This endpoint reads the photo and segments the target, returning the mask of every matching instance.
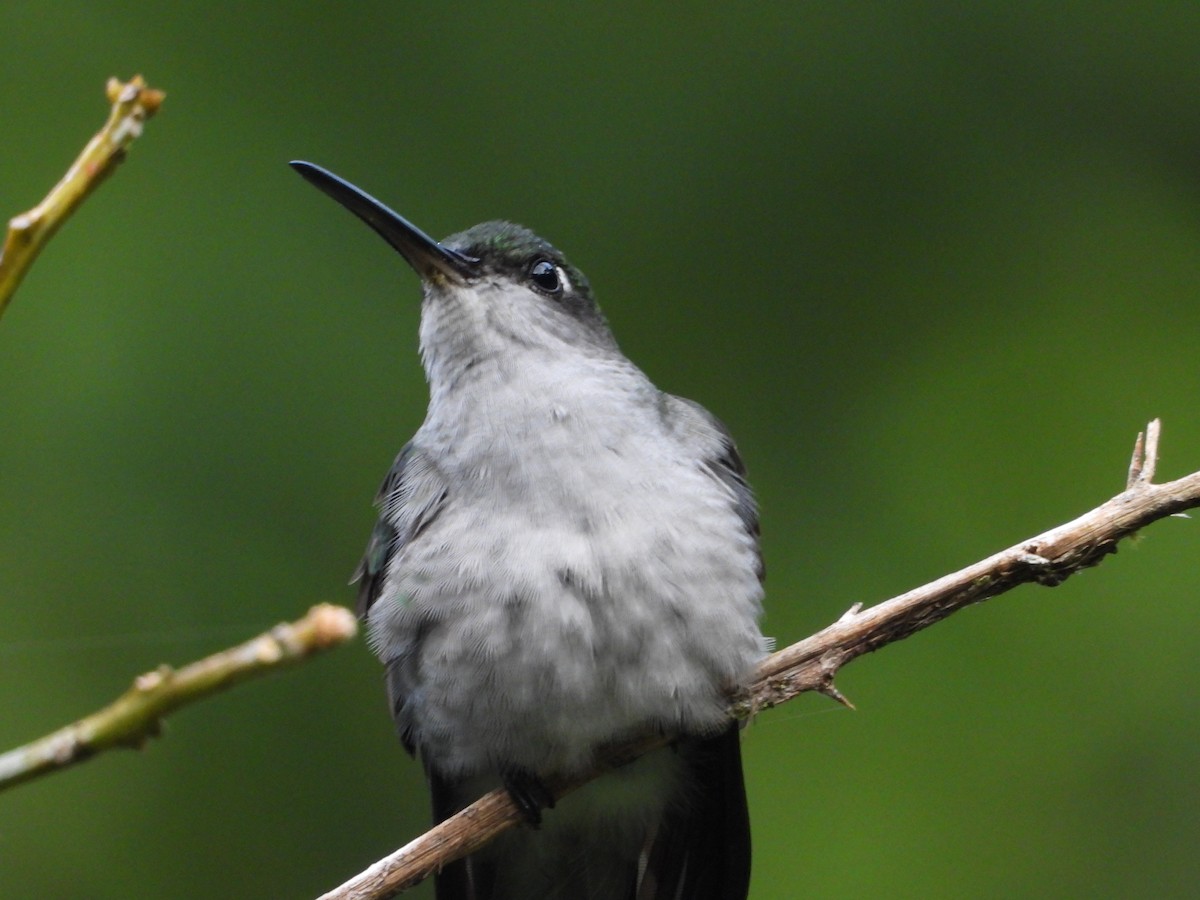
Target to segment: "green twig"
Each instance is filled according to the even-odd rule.
[[[354,614],[342,607],[324,604],[313,607],[303,619],[280,625],[250,641],[175,670],[166,665],[136,678],[132,687],[110,705],[43,738],[0,755],[0,791],[36,777],[78,763],[102,751],[118,747],[138,748],[160,732],[161,720],[174,710],[247,680],[277,671],[349,640],[358,631]]]
[[[145,121],[156,113],[166,95],[161,91],[149,88],[139,74],[125,84],[114,78],[109,79],[105,90],[112,107],[108,120],[87,145],[60,181],[36,207],[11,219],[0,255],[0,317],[4,313],[9,301],[42,248],[80,204],[115,168],[134,139],[140,135]]]

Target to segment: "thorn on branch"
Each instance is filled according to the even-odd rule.
[[[835,686],[831,679],[829,682],[818,688],[818,692],[851,710],[856,710],[856,706]]]
[[[1128,474],[1126,489],[1131,490],[1141,484],[1152,484],[1155,476],[1158,456],[1158,447],[1161,431],[1161,420],[1157,418],[1148,423],[1145,433],[1140,431],[1136,439]]]
[[[848,622],[852,620],[861,612],[864,604],[861,602],[857,602],[850,607],[837,621],[838,624]]]
[[[823,655],[820,660],[820,676],[816,688],[818,692],[852,711],[856,709],[855,705],[835,686],[834,679],[837,672],[846,661],[842,655],[836,652],[831,652]]]

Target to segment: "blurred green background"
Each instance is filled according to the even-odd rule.
[[[1072,517],[1120,490],[1134,435],[1151,416],[1164,417],[1163,477],[1200,469],[1200,64],[1200,5],[1131,3],[641,4],[210,3],[10,3],[0,57],[0,208],[6,216],[34,205],[105,117],[104,79],[141,72],[169,98],[124,166],[49,245],[0,325],[0,746],[16,745],[97,708],[159,662],[185,663],[326,600],[352,602],[346,583],[374,518],[369,500],[393,456],[422,418],[426,395],[416,351],[417,279],[375,236],[287,170],[297,156],[335,168],[439,236],[488,218],[511,217],[549,237],[589,275],[623,348],[661,387],[703,401],[736,433],[762,501],[771,635],[790,643],[835,620],[852,602],[882,600]],[[744,737],[757,851],[753,897],[1186,897],[1200,885],[1198,525],[1172,518],[1057,590],[1027,587],[850,666],[839,680],[858,712],[810,696],[763,716]],[[363,643],[179,713],[144,753],[120,752],[0,796],[0,897],[312,897],[421,831],[428,814],[420,774],[392,737],[378,666]]]

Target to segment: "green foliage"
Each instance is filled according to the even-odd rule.
[[[1155,414],[1164,418],[1162,478],[1199,468],[1200,148],[1193,124],[1200,101],[1200,8],[1184,4],[1015,4],[487,5],[177,3],[150,15],[143,4],[63,2],[9,8],[0,101],[7,139],[0,163],[0,211],[9,216],[35,203],[98,125],[104,78],[141,72],[170,98],[129,161],[54,238],[0,324],[0,691],[0,746],[19,744],[108,702],[137,672],[198,657],[326,600],[353,601],[345,582],[367,540],[376,483],[423,415],[416,278],[375,237],[299,182],[285,161],[310,158],[352,179],[437,236],[495,217],[519,221],[547,237],[587,274],[624,350],[664,388],[701,400],[733,428],[763,502],[771,633],[789,643],[836,619],[854,601],[879,601],[1084,511],[1120,489],[1134,434]],[[1189,896],[1200,877],[1200,793],[1195,768],[1200,533],[1193,522],[1169,519],[1096,569],[1056,589],[1026,588],[850,666],[839,680],[857,714],[811,696],[765,715],[745,736],[756,845],[755,897]],[[325,890],[422,829],[428,814],[419,772],[390,732],[379,667],[362,644],[175,716],[164,740],[21,788],[0,798],[0,896],[305,897]]]

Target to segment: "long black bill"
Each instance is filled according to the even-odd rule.
[[[359,217],[400,253],[423,280],[437,280],[440,276],[459,283],[473,275],[478,260],[441,245],[403,217],[352,184],[320,166],[304,161],[293,161],[289,164],[309,182]]]

